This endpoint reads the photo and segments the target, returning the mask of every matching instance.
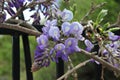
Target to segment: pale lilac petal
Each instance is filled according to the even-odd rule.
[[[69,35],[70,33],[70,23],[69,22],[65,22],[61,25],[64,36],[65,35]]]
[[[73,19],[73,15],[72,11],[65,9],[64,9],[61,15],[63,21],[71,21]]]
[[[60,31],[58,27],[51,27],[48,33],[49,33],[50,38],[51,37],[56,41],[58,41],[60,37]]]

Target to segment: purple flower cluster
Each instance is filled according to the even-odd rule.
[[[42,31],[43,33],[38,37],[37,38],[38,46],[35,52],[35,59],[34,63],[37,65],[36,59],[37,61],[38,59],[41,64],[40,63],[40,67],[47,66],[49,65],[50,61],[50,59],[55,62],[58,62],[59,57],[60,58],[64,61],[68,61],[68,57],[69,55],[74,53],[76,52],[80,52],[81,50],[78,45],[79,40],[80,41],[84,41],[87,48],[86,49],[87,51],[91,51],[91,50],[94,46],[89,40],[84,38],[82,35],[84,28],[79,22],[71,22],[73,23],[67,22],[71,19],[67,20],[70,15],[69,14],[66,18],[66,19],[63,23],[62,22],[60,27],[56,26],[58,25],[58,21],[57,19],[49,20],[46,21],[43,28],[42,27]],[[66,10],[64,10],[64,12],[66,16],[68,11],[68,15],[70,11]],[[42,60],[41,59],[41,58],[46,58]],[[48,61],[43,61],[46,60],[47,58],[47,60]],[[45,64],[44,62],[45,62],[47,63]],[[52,45],[51,43],[52,41]]]
[[[110,32],[109,31],[108,36],[111,41],[107,44],[105,46],[104,51],[103,49],[102,54],[106,57],[108,58],[106,60],[116,67],[120,68],[120,62],[119,64],[120,56],[120,36],[118,35],[114,35],[114,33]]]

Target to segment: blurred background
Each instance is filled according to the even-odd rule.
[[[117,16],[120,11],[120,0],[59,0],[59,2],[61,10],[63,10],[65,8],[70,9],[70,5],[75,8],[74,14],[74,18],[75,22],[76,20],[80,21],[83,17],[89,10],[92,2],[96,5],[103,2],[107,2],[106,5],[95,11],[93,15],[92,13],[88,18],[89,19],[95,20],[96,18],[96,17],[101,9],[108,9],[108,15],[106,16],[104,21],[106,22],[110,22],[111,24],[115,22],[117,18]],[[0,80],[12,80],[12,49],[12,37],[10,36],[6,36],[0,35]],[[40,70],[34,73],[34,80],[55,80],[56,78],[56,68],[55,70],[56,65],[55,63],[51,63],[51,65],[49,67],[40,69]],[[25,64],[24,57],[23,49],[22,40],[20,40],[20,60],[21,79],[19,80],[26,80]],[[85,69],[90,68],[87,70],[89,73],[89,74],[85,74],[80,77],[80,80],[97,80],[94,78],[96,77],[95,74],[94,76],[96,68],[88,64],[89,67],[85,68]],[[71,57],[73,60],[74,65],[76,65],[81,62],[85,60],[86,58],[83,54],[82,56],[79,54],[75,54]],[[29,38],[30,44],[31,53],[32,59],[33,60],[34,55],[34,51],[36,47],[36,41],[35,37],[30,36]],[[112,75],[107,74],[109,78],[106,76],[105,80],[118,80],[116,79],[109,77]],[[92,74],[94,75],[90,77],[88,78],[90,79],[85,78],[83,79],[84,75],[89,75]],[[80,71],[80,72],[83,71],[84,73],[84,69],[81,69],[77,71]],[[79,72],[78,72],[78,76],[79,74]],[[113,74],[112,76],[114,77]],[[106,73],[108,73],[107,71]],[[64,2],[65,1],[67,2]]]

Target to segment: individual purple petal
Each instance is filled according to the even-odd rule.
[[[54,49],[55,49],[56,53],[55,60],[56,58],[56,62],[58,62],[58,58],[61,58],[65,61],[69,60],[68,59],[68,57],[66,53],[65,52],[65,45],[61,43],[60,43],[56,45]]]
[[[14,7],[14,5],[12,1],[9,1],[8,4],[10,7]]]
[[[80,48],[78,46],[78,40],[74,38],[69,38],[66,40],[65,41],[66,53],[69,54],[76,52],[79,52],[80,50]]]
[[[109,32],[108,35],[109,39],[113,41],[115,41],[119,39],[120,39],[120,36],[116,35],[113,34],[115,33]]]
[[[70,26],[71,30],[70,28],[70,33],[75,35],[76,34],[80,34],[78,35],[82,34],[84,28],[83,27],[79,22],[73,22]]]
[[[64,61],[68,61],[68,55],[66,54],[62,54],[62,60]]]
[[[58,27],[50,27],[49,33],[48,31],[50,37],[51,37],[56,41],[58,41],[60,37],[60,31]]]
[[[48,30],[49,32],[50,27],[46,27],[48,26],[45,27],[45,25],[42,29],[43,33],[43,34],[48,35]]]
[[[91,59],[90,62],[94,62],[99,65],[101,64],[97,61],[93,59]]]
[[[107,53],[109,52],[105,49],[106,50],[103,50],[102,54],[105,55],[109,54]]]
[[[44,25],[47,27],[56,26],[57,24],[57,19],[55,19],[51,21],[49,20],[47,20]]]
[[[14,10],[10,7],[5,7],[5,11],[6,9],[9,15],[10,14],[12,16],[16,15],[15,14]]]
[[[72,11],[66,9],[65,8],[61,14],[62,20],[63,21],[71,21],[73,19],[73,15]]]
[[[25,0],[13,0],[15,1],[12,0],[12,2],[14,5],[16,9],[18,9],[23,6],[23,4]]]
[[[43,52],[45,51],[41,50],[39,46],[37,46],[35,52],[34,51],[35,54],[34,59],[38,58],[39,57],[43,56]]]
[[[87,38],[84,42],[86,46],[86,51],[89,51],[89,53],[94,46]]]
[[[64,36],[65,35],[69,35],[70,33],[70,23],[69,22],[65,22],[61,25]]]
[[[50,65],[50,61],[48,57],[47,59],[44,60],[44,62],[43,66],[48,67]]]
[[[38,11],[36,12],[32,15],[29,17],[32,17],[34,19],[32,24],[35,25],[40,25],[40,18],[41,20],[40,15]]]
[[[37,37],[37,42],[40,48],[43,49],[47,47],[48,45],[48,37],[45,35],[39,35],[41,36]]]
[[[79,32],[75,34],[75,36],[78,40],[83,41],[86,39],[80,34],[79,33]]]
[[[60,43],[56,45],[55,48],[56,51],[61,51],[65,50],[65,45],[61,43]]]

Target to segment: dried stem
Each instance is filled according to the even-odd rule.
[[[70,70],[74,68],[74,66],[70,57],[68,55],[68,59],[70,64]],[[78,79],[77,73],[75,70],[73,73],[74,80],[78,80],[77,77]]]
[[[26,22],[28,21],[24,21],[19,19],[20,20],[13,19],[9,19],[6,21],[4,22],[7,23],[19,25],[23,27],[30,28],[28,29],[38,30],[35,28],[31,25]]]
[[[111,64],[105,61],[99,57],[94,55],[92,55],[92,53],[86,51],[82,49],[81,48],[81,52],[84,52],[82,53],[91,58],[92,58],[101,63],[101,64],[109,69],[119,73],[120,75],[120,69],[119,69],[115,67]]]
[[[102,69],[101,76],[101,80],[104,80],[104,66],[102,64]]]
[[[91,60],[87,60],[79,64],[72,69],[67,72],[59,78],[56,80],[61,80],[65,78],[65,77],[69,75],[81,67],[85,65],[87,64],[85,63],[87,63]]]
[[[0,26],[0,28],[4,28],[9,29],[16,30],[27,34],[35,36],[39,36],[41,33],[37,31],[30,29],[17,25],[10,24],[6,23],[1,23]]]

